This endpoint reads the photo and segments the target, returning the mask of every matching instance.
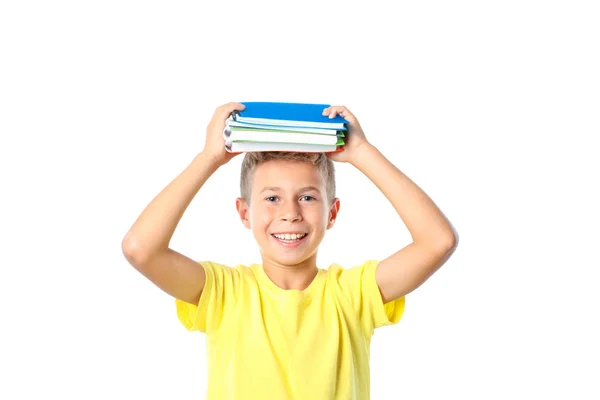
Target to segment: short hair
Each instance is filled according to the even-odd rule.
[[[241,196],[249,205],[250,199],[252,182],[256,168],[260,165],[268,161],[275,160],[296,161],[309,163],[317,167],[324,181],[326,190],[326,195],[329,203],[333,202],[336,193],[335,176],[335,168],[332,160],[327,157],[325,153],[310,153],[288,152],[280,152],[271,151],[267,152],[247,152],[242,162],[240,181],[240,188]]]

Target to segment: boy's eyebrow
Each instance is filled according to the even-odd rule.
[[[317,187],[313,186],[307,186],[299,189],[300,192],[311,191],[315,191],[320,193],[320,191]],[[266,187],[262,189],[260,193],[264,192],[265,191],[279,191],[282,189],[279,187]]]

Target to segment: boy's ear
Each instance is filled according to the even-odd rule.
[[[246,228],[251,229],[250,220],[249,206],[243,198],[238,197],[237,199],[236,197],[236,208],[242,222]]]
[[[340,202],[339,198],[335,198],[330,208],[329,213],[329,217],[327,227],[326,229],[329,229],[333,227],[336,219],[337,219],[338,214],[340,206]]]

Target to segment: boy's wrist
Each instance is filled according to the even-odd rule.
[[[210,168],[215,170],[217,169],[224,164],[219,158],[218,156],[215,156],[207,152],[203,151],[202,150],[195,158],[195,162],[196,160],[200,161],[206,166]]]
[[[373,154],[373,151],[377,151],[376,147],[369,142],[367,141],[363,143],[353,151],[352,159],[348,161],[355,167],[360,163],[366,161],[369,157],[369,156]]]

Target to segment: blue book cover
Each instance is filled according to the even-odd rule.
[[[246,106],[244,110],[234,112],[233,117],[235,121],[259,124],[270,125],[322,128],[345,130],[347,121],[339,115],[334,118],[322,115],[322,111],[331,105],[327,104],[297,103],[273,102],[239,102]]]

